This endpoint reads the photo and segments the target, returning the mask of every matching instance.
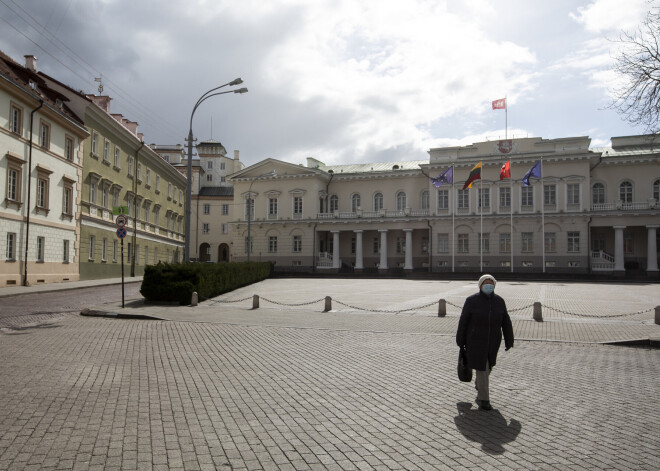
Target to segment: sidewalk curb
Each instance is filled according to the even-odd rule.
[[[122,285],[121,281],[115,282],[93,284],[78,286],[60,287],[65,283],[52,283],[48,285],[35,285],[29,286],[24,292],[7,293],[2,289],[0,289],[0,298],[34,294],[41,293],[48,293],[70,291],[97,287],[102,286],[113,286]],[[134,281],[125,281],[124,284],[142,283],[142,280],[136,280]],[[46,286],[46,289],[41,288],[41,289],[30,290],[31,286],[38,287]]]
[[[138,314],[128,314],[111,311],[105,311],[87,308],[84,308],[80,313],[80,315],[90,317],[118,318],[121,319],[132,319],[155,320],[168,320],[163,318],[148,315]]]

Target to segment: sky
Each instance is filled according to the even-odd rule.
[[[79,91],[98,94],[99,77],[105,94],[112,97],[111,111],[138,122],[146,144],[185,144],[194,105],[205,92],[240,77],[249,93],[218,95],[205,100],[194,113],[192,126],[195,139],[221,141],[231,157],[236,149],[247,166],[270,157],[301,165],[311,156],[329,165],[426,159],[430,148],[465,145],[488,140],[522,137],[558,138],[589,135],[592,147],[609,145],[611,137],[644,134],[644,128],[631,126],[609,106],[619,80],[612,69],[621,29],[633,31],[658,0],[405,0],[49,0],[0,0],[0,49],[22,65],[26,54],[36,55],[38,69]],[[492,110],[491,101],[506,97],[509,110]]]

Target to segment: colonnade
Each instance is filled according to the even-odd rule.
[[[405,248],[404,269],[413,270],[412,245],[412,235],[413,229],[403,229],[405,236]],[[356,239],[355,260],[355,269],[364,269],[363,256],[363,230],[353,230]],[[388,229],[378,229],[380,236],[380,256],[379,269],[388,269],[387,258],[388,258],[387,243],[387,237]],[[339,235],[341,231],[337,230],[331,230],[333,237],[333,263],[332,268],[340,269],[341,265],[339,250]]]

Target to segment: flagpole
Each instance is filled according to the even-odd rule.
[[[513,230],[513,181],[512,177],[508,177],[510,178],[510,227],[511,225],[510,232],[510,243],[511,271],[513,274],[514,268],[513,244],[514,235]]]
[[[455,214],[457,201],[456,196],[454,191],[454,187],[453,168],[452,171],[452,189],[451,193],[452,201],[452,256],[452,274],[455,270],[454,266],[455,260]]]
[[[543,273],[545,273],[545,243],[544,220],[544,196],[543,175],[543,171],[542,156],[540,160],[541,180],[540,178],[541,186],[541,198],[542,220],[542,255]]]
[[[482,178],[479,179],[478,202],[480,217],[480,270],[483,274],[483,240],[483,211],[482,190]],[[483,165],[481,169],[483,172]]]
[[[508,138],[508,104],[506,94],[505,96],[505,140],[509,139]]]

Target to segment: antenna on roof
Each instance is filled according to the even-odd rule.
[[[100,96],[101,93],[102,95],[103,90],[102,77],[102,73],[101,76],[94,79],[96,81],[94,82],[99,82],[98,91]]]

